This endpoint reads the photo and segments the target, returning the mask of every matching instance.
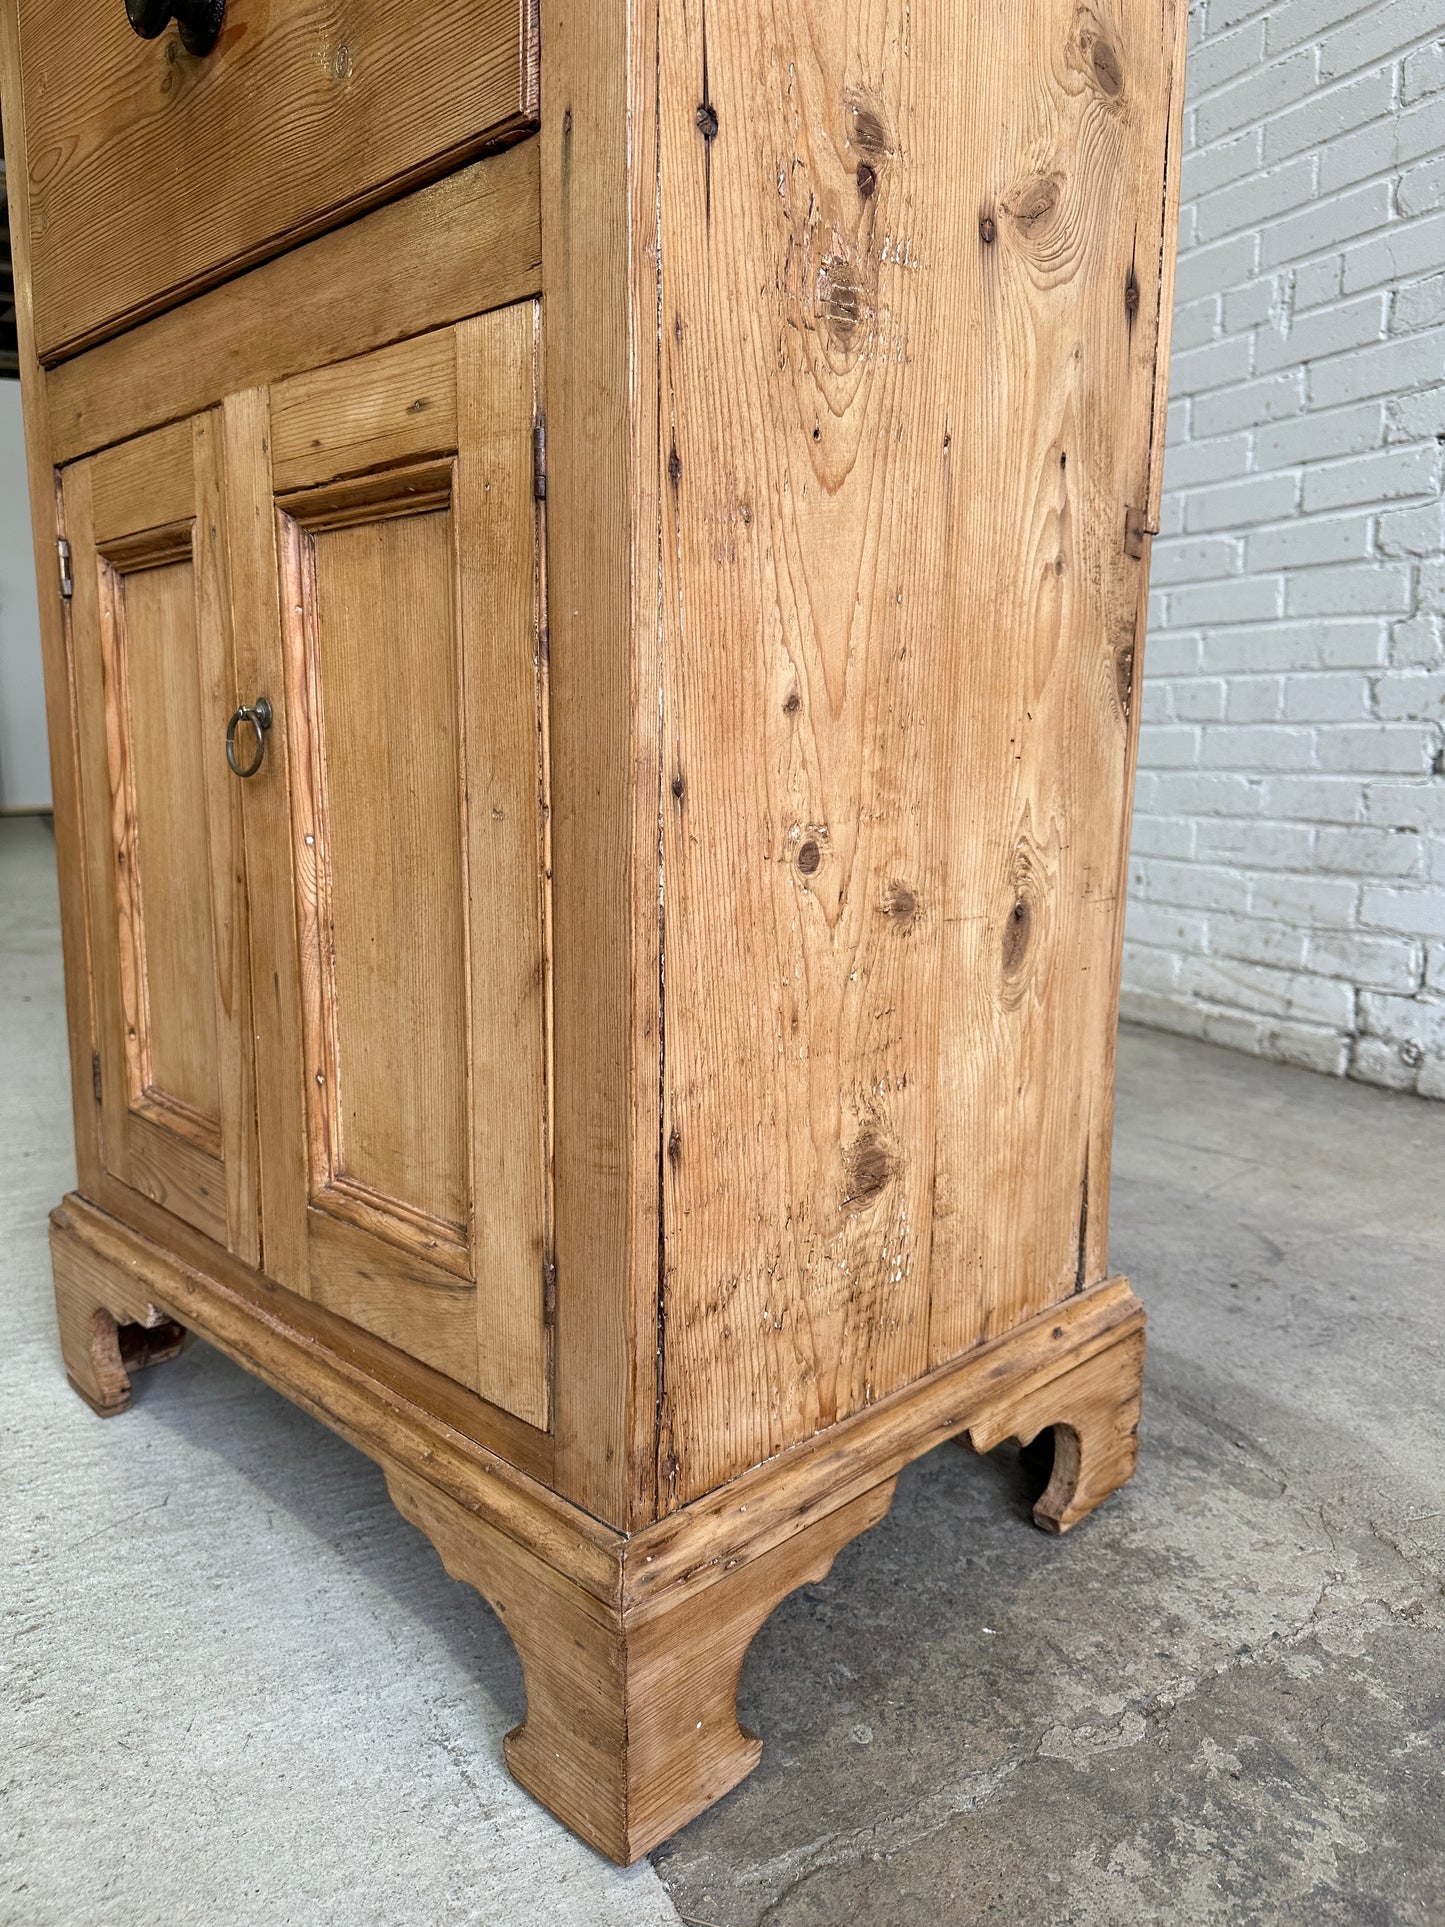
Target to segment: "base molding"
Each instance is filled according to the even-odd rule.
[[[841,1548],[886,1515],[901,1468],[950,1437],[982,1451],[1054,1429],[1054,1472],[1034,1516],[1045,1529],[1067,1531],[1134,1472],[1144,1345],[1144,1311],[1123,1278],[1107,1279],[632,1535],[608,1527],[266,1308],[178,1259],[74,1194],[52,1216],[52,1250],[63,1356],[72,1384],[96,1411],[111,1416],[130,1403],[129,1372],[173,1355],[193,1330],[337,1431],[380,1464],[397,1508],[432,1540],[451,1576],[476,1587],[504,1620],[520,1656],[527,1688],[527,1718],[505,1743],[515,1778],[598,1850],[625,1864],[648,1852],[743,1778],[759,1760],[762,1742],[739,1727],[734,1706],[741,1665],[756,1631],[787,1594],[824,1576]]]
[[[640,1606],[622,1591],[608,1606],[414,1475],[387,1467],[387,1484],[397,1508],[433,1541],[449,1574],[480,1591],[506,1625],[520,1658],[527,1690],[527,1718],[504,1742],[511,1774],[566,1824],[609,1858],[630,1865],[744,1779],[761,1757],[762,1741],[738,1724],[735,1702],[743,1659],[762,1623],[790,1592],[825,1576],[842,1546],[885,1516],[896,1482],[890,1478],[736,1570],[722,1598],[696,1590]]]

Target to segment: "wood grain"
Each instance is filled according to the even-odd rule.
[[[528,1722],[508,1744],[517,1775],[605,1852],[632,1858],[733,1784],[758,1758],[734,1711],[738,1667],[765,1613],[885,1511],[900,1466],[942,1441],[1054,1435],[1054,1474],[1036,1517],[1066,1530],[1134,1470],[1143,1311],[1105,1261],[1113,1033],[1149,546],[1157,504],[1179,132],[1183,0],[1029,0],[996,15],[930,0],[773,0],[736,10],[544,4],[542,134],[319,238],[273,184],[268,112],[219,201],[208,268],[145,228],[124,278],[83,279],[173,186],[148,177],[68,284],[102,329],[242,258],[245,210],[262,207],[291,251],[26,381],[47,543],[55,460],[76,578],[69,628],[46,616],[72,982],[70,1017],[83,1190],[53,1222],[62,1348],[75,1386],[102,1411],[122,1408],[130,1371],[193,1327],[380,1460],[399,1504],[513,1627],[528,1683]],[[449,165],[445,111],[413,126],[373,112],[451,85],[485,56],[469,43],[447,71],[311,77],[345,125],[285,188],[345,169],[346,212],[414,177],[385,157]],[[106,56],[88,73],[32,69],[8,133],[74,92],[73,143],[21,242],[63,203],[92,218],[91,159],[151,112]],[[218,99],[197,151],[235,141],[220,90],[321,5],[305,0],[246,48],[237,32],[209,71],[176,63],[162,129]],[[242,785],[217,754],[230,708],[264,693],[277,711],[262,770]],[[16,29],[53,34],[37,0],[0,0],[7,94],[22,68]],[[462,0],[417,25],[388,9],[384,32],[414,52]],[[546,505],[532,499],[532,427],[544,419]],[[518,41],[538,44],[527,0],[507,0]],[[348,59],[382,10],[361,0]]]
[[[92,514],[96,541],[119,552],[122,560],[139,535],[138,560],[150,545],[143,539],[150,530],[193,521],[195,506],[194,448],[195,420],[191,416],[148,435],[131,440],[96,457],[91,464]]]
[[[357,1378],[367,1380],[380,1397],[426,1412],[449,1433],[482,1449],[547,1487],[552,1482],[553,1444],[551,1436],[480,1398],[457,1377],[428,1364],[317,1301],[304,1298],[248,1264],[235,1260],[218,1241],[171,1217],[142,1194],[117,1182],[102,1169],[96,1177],[94,1198],[84,1201],[98,1213],[98,1220],[123,1242],[136,1239],[145,1252],[162,1255],[178,1275],[201,1274],[268,1320],[284,1327],[303,1344],[320,1346]],[[398,1274],[398,1296],[404,1301],[413,1287],[404,1264]],[[337,1271],[337,1284],[344,1284],[344,1264]],[[64,1209],[82,1202],[71,1198]]]
[[[32,262],[38,343],[42,360],[53,361],[280,249],[454,166],[483,147],[515,141],[536,119],[529,9],[517,0],[436,0],[421,13],[375,0],[352,0],[342,17],[326,0],[292,0],[284,7],[232,0],[218,46],[202,60],[186,55],[174,35],[143,42],[110,0],[73,0],[61,14],[43,0],[19,0],[20,80],[26,95]]]
[[[271,1278],[304,1297],[309,1295],[305,1203],[308,1181],[304,1039],[297,943],[289,797],[294,783],[283,707],[277,709],[261,772],[241,787],[245,889],[248,906],[249,965],[254,991],[251,1032],[262,1232],[261,1263]],[[226,489],[230,596],[237,696],[250,702],[269,691],[274,706],[278,701],[280,580],[269,456],[270,414],[268,390],[252,388],[227,397],[219,413]]]
[[[194,422],[195,521],[193,534],[198,608],[199,684],[205,821],[207,825],[211,947],[215,1003],[222,1170],[225,1183],[226,1245],[238,1258],[255,1265],[260,1257],[259,1179],[252,1039],[249,921],[243,830],[242,783],[233,777],[225,757],[221,718],[229,718],[238,699],[230,576],[230,507],[227,497],[223,423],[218,411],[207,411]]]
[[[377,1347],[337,1318],[325,1318],[283,1293],[248,1290],[241,1271],[224,1278],[195,1265],[79,1196],[70,1195],[51,1216],[51,1244],[61,1291],[75,1271],[69,1253],[84,1252],[88,1311],[102,1304],[121,1322],[145,1322],[149,1306],[202,1337],[361,1449],[413,1472],[515,1538],[604,1602],[618,1598],[617,1534],[553,1492],[548,1482],[516,1463],[523,1453],[503,1454],[475,1439],[451,1420],[468,1403],[442,1380],[417,1369],[390,1381],[376,1369]],[[448,1392],[457,1402],[443,1410]],[[543,1443],[534,1432],[533,1451]]]
[[[1032,1510],[1035,1523],[1050,1532],[1064,1532],[1089,1515],[1106,1497],[1133,1477],[1137,1464],[1145,1335],[1141,1328],[1125,1335],[1110,1348],[1079,1358],[1067,1371],[1041,1384],[1019,1384],[972,1426],[964,1441],[978,1452],[988,1452],[1007,1437],[1028,1446],[1045,1428],[1053,1432],[1054,1459],[1048,1485]]]
[[[125,1179],[136,1191],[224,1246],[229,1244],[228,1205],[230,1194],[222,1159],[203,1145],[170,1105],[150,1105],[143,1100],[132,1108],[125,1122]]]
[[[530,302],[276,386],[270,397],[272,487],[278,493],[281,573],[276,609],[250,618],[276,638],[262,675],[286,735],[295,923],[272,922],[260,980],[299,983],[305,1139],[267,1107],[281,1165],[267,1209],[279,1235],[266,1263],[283,1282],[391,1339],[535,1426],[548,1418],[548,1212],[545,719],[538,634],[538,538],[531,480],[538,311]],[[333,1244],[318,1229],[328,1214],[372,1239],[369,1259],[350,1258],[332,1278]],[[295,1048],[286,1012],[278,1051]],[[473,1344],[461,1343],[459,1322],[471,1317]]]
[[[1149,476],[1144,525],[1150,535],[1159,532],[1164,473],[1164,451],[1171,355],[1178,225],[1184,143],[1183,132],[1186,57],[1189,28],[1188,4],[1176,4],[1172,11],[1172,45],[1167,44],[1171,19],[1166,9],[1163,31],[1170,61],[1168,105],[1162,170],[1164,191],[1161,204],[1156,311],[1155,374],[1149,454]]]
[[[343,1179],[402,1209],[430,1234],[462,1245],[467,1210],[465,984],[459,742],[455,721],[458,660],[454,591],[455,535],[450,510],[398,515],[311,534],[306,561],[310,637],[317,888],[318,1049],[309,1055],[318,1126],[313,1132],[313,1197]]]
[[[312,1301],[430,1366],[475,1393],[479,1383],[477,1295],[466,1265],[452,1269],[437,1264],[435,1251],[428,1253],[429,1262],[411,1257],[393,1235],[379,1260],[377,1230],[383,1235],[395,1229],[380,1212],[375,1220],[360,1212],[353,1221],[314,1206],[307,1211],[304,1228],[310,1261],[307,1275]]]
[[[633,1863],[740,1782],[760,1761],[762,1742],[739,1726],[736,1713],[738,1680],[747,1649],[764,1621],[788,1593],[825,1577],[839,1549],[886,1514],[894,1486],[888,1479],[733,1573],[719,1593],[656,1601],[647,1612],[630,1613],[625,1599],[610,1608],[416,1476],[387,1467],[388,1488],[399,1510],[431,1538],[451,1576],[477,1587],[501,1617],[516,1645],[527,1687],[527,1718],[505,1741],[506,1761],[515,1778],[585,1840],[619,1864]]]
[[[867,1413],[839,1425],[863,1448],[847,1461],[851,1479],[820,1484],[817,1448],[806,1444],[740,1485],[762,1501],[762,1520],[752,1527],[742,1506],[727,1520],[712,1499],[679,1511],[641,1536],[615,1532],[447,1427],[433,1412],[388,1393],[340,1352],[72,1199],[51,1220],[66,1363],[81,1393],[116,1410],[129,1392],[106,1344],[116,1325],[138,1325],[173,1343],[168,1322],[198,1331],[379,1461],[397,1506],[433,1540],[450,1574],[476,1587],[494,1606],[515,1642],[527,1684],[527,1720],[506,1742],[508,1765],[525,1786],[599,1850],[622,1862],[636,1859],[726,1791],[757,1764],[762,1744],[738,1726],[735,1701],[741,1664],[760,1625],[788,1592],[823,1577],[839,1549],[886,1514],[899,1468],[951,1430],[966,1432],[974,1445],[1055,1425],[1063,1435],[1044,1521],[1061,1529],[1095,1506],[1132,1471],[1142,1337],[1137,1306],[1120,1280],[1048,1317],[1070,1328],[1064,1345],[1035,1329],[1000,1338],[982,1370],[960,1363],[947,1408],[936,1385],[900,1393],[886,1431]]]
[[[93,1249],[77,1239],[56,1239],[52,1244],[60,1344],[70,1384],[98,1415],[110,1418],[127,1410],[131,1402],[131,1371],[175,1356],[185,1342],[186,1332],[155,1306],[116,1286],[113,1274]],[[143,1336],[144,1342],[121,1347],[121,1332]],[[119,1314],[108,1307],[111,1301],[120,1307]]]
[[[181,1131],[188,1112],[202,1129],[207,1149],[220,1151],[220,1106],[210,880],[195,568],[188,559],[113,575],[111,629],[117,640],[118,721],[126,797],[123,823],[122,967],[126,993],[132,1103],[149,1096],[174,1103]]]
[[[540,534],[533,490],[533,425],[539,413],[539,307],[527,302],[463,324],[456,330],[457,503],[461,655],[460,726],[465,780],[463,806],[468,1013],[470,1208],[468,1231],[477,1282],[478,1390],[539,1427],[549,1423],[551,1388],[548,1305],[553,1243],[550,1129],[551,1063],[548,825],[551,791],[547,751],[551,711],[539,630]]]
[[[278,494],[348,475],[457,449],[456,345],[451,330],[440,329],[371,355],[363,383],[350,361],[329,366],[277,385],[271,398],[271,457],[273,486]]]
[[[657,1393],[658,1102],[661,1032],[658,837],[657,271],[655,221],[655,8],[542,0],[542,221],[546,316],[545,378],[549,459],[547,510],[554,912],[557,1476],[564,1492],[618,1526],[652,1515]]]
[[[86,868],[97,1067],[105,1168],[248,1260],[259,1252],[244,881],[240,868],[240,788],[226,772],[223,745],[233,686],[218,438],[205,415],[65,470],[62,491],[72,532],[72,633],[79,704],[79,756],[87,830]]]
[[[539,292],[541,249],[538,201],[539,141],[533,138],[307,244],[56,369],[45,378],[53,461],[59,463],[220,402],[226,397],[298,375]]]
[[[130,1080],[120,959],[121,921],[115,894],[115,845],[100,608],[100,568],[95,546],[90,466],[80,463],[57,478],[62,522],[71,544],[73,589],[67,642],[74,697],[74,784],[84,842],[81,869],[71,872],[67,894],[81,898],[85,918],[88,1033],[93,1053],[89,1082],[97,1129],[97,1168],[112,1170],[123,1182],[127,1180],[126,1129]]]
[[[734,1568],[833,1508],[869,1490],[878,1481],[946,1441],[975,1431],[976,1442],[985,1436],[988,1413],[1020,1407],[1073,1369],[1105,1354],[1114,1359],[1113,1384],[1121,1397],[1137,1397],[1140,1357],[1119,1351],[1143,1336],[1144,1309],[1121,1276],[1095,1286],[934,1371],[633,1535],[625,1553],[628,1595],[641,1603],[658,1594],[706,1589]],[[990,1445],[1015,1434],[1006,1426],[990,1435]]]
[[[658,1475],[666,1504],[680,1504],[1104,1274],[1112,966],[1119,917],[1140,561],[1124,552],[1125,511],[1147,492],[1173,7],[1123,0],[1105,15],[1047,0],[1006,11],[797,0],[732,13],[700,13],[665,11],[660,56],[664,509],[665,1365]]]
[[[1106,1270],[1116,954],[1121,931],[1145,568],[1128,537],[1129,512],[1145,503],[1153,430],[1165,156],[1176,8],[1134,0],[1101,14],[1038,9],[1037,84],[1026,90],[1002,47],[987,49],[989,82],[1008,106],[1007,134],[969,142],[968,162],[1000,183],[988,298],[997,335],[962,425],[959,486],[971,496],[988,487],[991,507],[970,533],[964,633],[970,642],[957,696],[972,757],[956,764],[949,797],[954,820],[988,824],[959,854],[956,889],[987,912],[953,927],[946,966],[950,982],[989,985],[976,1010],[948,1026],[938,1072],[953,1121],[937,1185],[950,1207],[941,1235],[929,1346],[936,1361],[1094,1281]],[[1015,647],[991,661],[984,639],[1002,632]],[[1006,784],[983,773],[1008,768]]]

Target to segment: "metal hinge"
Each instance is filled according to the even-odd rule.
[[[56,545],[57,549],[60,584],[60,593],[63,599],[71,599],[73,592],[73,582],[71,564],[72,557],[71,546],[67,539],[59,538]]]
[[[547,438],[545,417],[538,417],[533,427],[533,472],[534,498],[539,501],[545,501],[547,496]]]
[[[1154,537],[1160,533],[1157,523],[1151,525],[1144,510],[1126,506],[1124,538],[1124,549],[1126,554],[1135,559],[1141,559],[1144,551],[1144,536]]]
[[[544,1325],[549,1329],[555,1325],[556,1307],[556,1261],[549,1255],[545,1255],[543,1263],[543,1299]]]
[[[98,1106],[102,1101],[102,1065],[99,1053],[93,1053],[91,1069],[94,1100]]]

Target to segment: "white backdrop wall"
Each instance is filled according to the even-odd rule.
[[[1441,488],[1445,432],[1445,0],[1194,0],[1164,521],[1156,543],[1124,979],[1126,1015],[1329,1072],[1445,1097],[1445,550]]]
[[[32,540],[24,460],[19,383],[0,379],[0,810],[49,808],[51,798]]]

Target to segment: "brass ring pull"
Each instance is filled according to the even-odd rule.
[[[253,706],[241,705],[230,718],[226,735],[226,756],[230,768],[237,777],[244,780],[255,776],[260,770],[264,761],[266,732],[271,728],[273,717],[272,706],[264,695]],[[244,723],[249,723],[255,731],[255,754],[249,764],[243,766],[238,762],[235,749],[237,730]]]

